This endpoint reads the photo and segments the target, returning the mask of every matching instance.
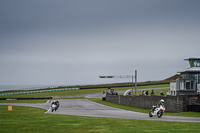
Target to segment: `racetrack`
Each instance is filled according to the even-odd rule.
[[[79,116],[98,117],[118,118],[132,119],[147,120],[167,121],[171,121],[188,122],[200,122],[200,117],[188,117],[168,116],[164,115],[160,118],[156,117],[158,116],[150,117],[149,118],[148,114],[130,111],[120,109],[109,107],[90,101],[86,99],[72,99],[68,100],[59,100],[60,104],[60,106],[58,110],[54,112],[46,112],[49,113],[58,114],[75,115]],[[36,104],[30,103],[0,103],[0,105],[13,105],[26,106],[42,108],[48,110],[51,104],[47,103]]]

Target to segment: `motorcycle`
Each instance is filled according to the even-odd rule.
[[[152,116],[157,115],[159,119],[160,117],[161,119],[161,115],[162,117],[164,110],[165,112],[165,108],[164,105],[160,105],[160,107],[154,106],[153,104],[152,109],[149,114],[149,117],[154,117]]]

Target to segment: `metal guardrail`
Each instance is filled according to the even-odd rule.
[[[12,93],[8,93],[0,94],[0,96],[16,95],[25,94],[39,93],[51,92],[62,91],[75,90],[80,90],[80,88],[68,88],[64,89],[59,89],[47,90],[37,91],[23,92]]]

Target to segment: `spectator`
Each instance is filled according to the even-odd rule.
[[[142,95],[146,95],[147,94],[143,91],[142,90]]]
[[[128,95],[131,95],[131,91],[129,91]]]
[[[148,95],[148,90],[146,90],[146,95]]]
[[[154,90],[152,89],[151,95],[154,94]]]
[[[160,95],[164,95],[162,90],[160,93]]]
[[[109,94],[107,90],[106,93],[107,96]]]

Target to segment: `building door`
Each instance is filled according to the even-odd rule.
[[[190,88],[190,81],[186,81],[185,84],[186,82],[186,90],[189,90]]]
[[[195,81],[193,79],[191,82],[191,89],[195,89],[194,88]]]

